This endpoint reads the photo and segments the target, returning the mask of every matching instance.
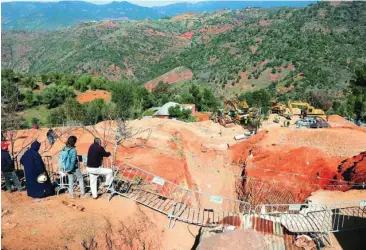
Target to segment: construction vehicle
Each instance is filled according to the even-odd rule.
[[[211,113],[210,119],[221,124],[221,125],[225,127],[229,124],[236,123],[234,124],[239,124],[243,121],[255,116],[256,114],[255,109],[251,108],[249,108],[249,105],[244,101],[240,101],[237,95],[236,95],[232,101],[225,98],[224,101],[224,110],[220,110],[215,113]]]
[[[272,100],[270,109],[270,113],[274,113],[284,117],[289,120],[293,119],[292,118],[292,115],[288,109],[287,109],[285,105],[281,103],[277,103],[276,101]]]
[[[326,119],[326,116],[324,111],[320,109],[317,109],[310,105],[309,103],[305,102],[293,101],[289,101],[288,104],[289,109],[292,115],[302,115],[303,117],[307,116],[314,117],[319,117],[325,119]]]

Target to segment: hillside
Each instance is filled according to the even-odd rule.
[[[32,74],[55,72],[101,74],[114,81],[129,79],[135,82],[145,83],[178,67],[185,67],[193,72],[193,82],[208,86],[215,90],[216,94],[235,93],[267,87],[276,89],[279,96],[287,96],[300,99],[311,90],[327,97],[341,97],[355,68],[366,61],[366,29],[366,2],[347,2],[336,4],[323,2],[304,8],[276,8],[262,9],[258,8],[233,11],[228,10],[211,13],[181,15],[170,19],[165,19],[124,23],[108,21],[97,23],[86,23],[58,31],[50,32],[44,31],[32,32],[20,31],[2,32],[2,67]]]
[[[159,83],[160,82],[170,84],[177,83],[192,79],[192,71],[183,67],[179,67],[177,68],[172,70],[152,80],[145,83],[144,85],[147,90],[152,91]]]
[[[157,19],[167,16],[172,16],[187,12],[212,12],[221,9],[230,9],[234,10],[249,7],[268,7],[291,6],[306,6],[311,2],[290,2],[286,1],[264,2],[233,1],[215,2],[180,3],[150,8],[137,5],[125,1],[119,2],[113,2],[106,4],[96,4],[80,1],[62,1],[58,2],[9,2],[1,3],[2,11],[2,30],[53,30],[71,26],[86,21],[119,20],[134,20]]]

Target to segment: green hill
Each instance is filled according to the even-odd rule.
[[[321,2],[305,8],[255,8],[232,11],[228,10],[213,13],[195,14],[187,14],[168,19],[153,20],[137,22],[115,22],[85,23],[58,31],[20,31],[2,32],[2,67],[29,74],[39,74],[53,72],[102,74],[110,80],[128,79],[138,83],[144,83],[178,67],[185,67],[193,72],[193,81],[212,88],[217,94],[236,93],[267,87],[276,89],[279,97],[287,97],[303,99],[304,95],[312,91],[331,97],[341,97],[355,68],[366,62],[366,2],[343,2],[338,5],[326,2]]]

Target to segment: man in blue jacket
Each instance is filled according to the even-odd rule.
[[[21,189],[22,191],[21,185],[17,176],[15,172],[14,163],[14,162],[9,153],[8,150],[9,143],[5,141],[1,141],[1,170],[3,174],[5,180],[5,184],[8,192],[12,192],[13,191],[12,187],[11,182],[12,181],[20,193]]]
[[[106,152],[104,148],[101,145],[101,139],[99,138],[95,138],[93,144],[89,147],[87,161],[87,172],[89,173],[90,177],[90,184],[92,195],[95,200],[98,196],[97,191],[97,179],[99,175],[105,175],[106,177],[105,187],[109,187],[113,180],[113,173],[112,169],[102,167],[103,161],[103,157],[108,157],[112,154],[110,152]]]
[[[27,192],[28,196],[35,198],[41,198],[53,195],[53,188],[48,174],[45,168],[44,163],[41,156],[38,152],[41,144],[37,141],[34,141],[31,145],[30,149],[25,152],[20,161],[24,168],[24,173],[25,175]],[[38,178],[41,174],[46,176],[46,180],[42,181],[38,180]]]

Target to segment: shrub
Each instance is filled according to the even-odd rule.
[[[44,89],[41,94],[41,99],[43,104],[46,104],[48,108],[53,108],[58,106],[64,103],[67,98],[70,98],[75,96],[75,94],[69,87],[65,86],[58,86],[54,85]]]

